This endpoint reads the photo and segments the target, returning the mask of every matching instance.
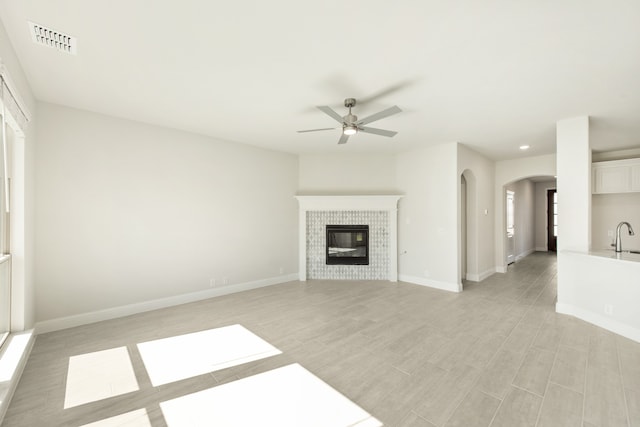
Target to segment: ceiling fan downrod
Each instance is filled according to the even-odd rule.
[[[356,105],[356,99],[352,98],[346,98],[344,102],[345,108],[346,106],[349,110],[347,115],[343,117],[345,124],[345,125],[354,124],[357,120],[357,116],[352,114],[351,109],[353,107]]]

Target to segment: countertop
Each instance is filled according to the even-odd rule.
[[[604,249],[600,250],[593,250],[588,252],[588,255],[620,260],[636,262],[640,262],[640,254],[632,253],[628,250],[624,250],[620,253],[616,253],[613,249]],[[636,249],[630,249],[635,250]]]

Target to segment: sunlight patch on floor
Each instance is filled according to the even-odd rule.
[[[281,351],[240,325],[232,325],[224,327],[157,340],[138,344],[138,348],[153,386],[157,386],[238,365],[252,361],[280,354]]]
[[[116,396],[135,391],[139,389],[133,367],[126,347],[121,347],[69,357],[69,362],[66,386],[64,409]]]
[[[152,425],[145,409],[144,408],[119,415],[81,426],[79,427],[152,427]]]
[[[202,391],[160,403],[163,414],[168,427],[220,426],[229,427],[262,426],[295,427],[379,427],[383,424],[351,401],[298,364],[292,364],[286,366]]]

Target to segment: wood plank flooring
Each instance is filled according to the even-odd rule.
[[[640,344],[554,311],[556,292],[556,260],[553,254],[535,253],[510,266],[506,274],[496,274],[481,283],[465,283],[464,293],[455,294],[406,283],[354,281],[324,281],[292,282],[38,336],[29,361],[2,426],[80,426],[144,408],[153,427],[167,426],[159,406],[161,402],[297,362],[388,426],[640,426]],[[283,352],[278,355],[153,388],[137,347],[137,343],[239,323]],[[65,389],[69,357],[126,346],[139,386],[138,391],[64,409]]]

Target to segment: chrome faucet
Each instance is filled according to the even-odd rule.
[[[621,227],[622,225],[626,225],[628,229],[628,234],[631,236],[635,235],[631,225],[627,222],[624,221],[619,223],[616,229],[615,250],[615,252],[622,252],[621,237]]]

